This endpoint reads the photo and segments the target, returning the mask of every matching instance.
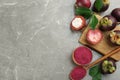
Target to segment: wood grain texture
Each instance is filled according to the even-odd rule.
[[[113,50],[117,48],[118,47],[120,47],[120,46],[117,46],[111,43],[108,38],[109,38],[108,35],[109,37],[109,32],[111,31],[107,32],[103,32],[103,36],[104,34],[102,41],[99,43],[95,45],[89,44],[86,40],[86,35],[87,31],[91,28],[88,26],[87,25],[86,29],[85,29],[80,37],[79,42],[84,45],[88,46],[99,52],[99,53],[104,55]],[[111,58],[112,58],[117,61],[120,60],[120,52],[117,52],[117,53],[111,56]],[[98,19],[99,21],[102,17],[96,14],[96,16]],[[120,26],[118,26],[114,29],[120,29]],[[97,24],[97,28],[99,28],[99,24]]]

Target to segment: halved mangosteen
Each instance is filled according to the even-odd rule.
[[[113,44],[120,45],[120,30],[113,30],[115,31],[111,31],[109,35],[110,39],[110,40]]]

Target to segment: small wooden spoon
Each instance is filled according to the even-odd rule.
[[[98,63],[105,59],[118,52],[119,50],[120,52],[120,47],[119,47],[115,49],[107,53],[107,54],[93,62],[87,66],[85,66],[83,67],[87,70]]]
[[[86,74],[88,69],[100,62],[105,59],[118,52],[119,50],[120,52],[120,47],[119,47],[115,49],[107,53],[107,54],[93,62],[87,66],[81,66],[79,70],[82,70],[79,72],[75,72],[74,69],[72,71],[76,73],[75,75],[77,75],[76,79],[77,77],[78,79],[78,75],[82,75],[83,76],[79,76],[80,79],[83,79],[84,78]],[[71,71],[70,75],[70,79],[73,80],[74,80],[74,77],[71,75],[73,75]],[[85,73],[83,74],[83,70]]]

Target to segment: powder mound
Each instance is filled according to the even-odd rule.
[[[76,67],[71,71],[70,76],[71,80],[80,80],[85,77],[86,73],[86,71],[83,67],[79,66],[80,67]]]
[[[90,49],[84,46],[83,46],[76,48],[74,52],[72,58],[73,56],[73,60],[76,64],[81,65],[85,65],[90,63],[92,59],[92,53]]]

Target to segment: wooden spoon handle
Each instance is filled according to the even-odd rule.
[[[115,49],[107,53],[107,54],[93,62],[86,67],[86,69],[88,69],[95,65],[96,64],[100,62],[108,57],[109,57],[114,54],[118,52],[119,50],[120,52],[120,47],[119,47]]]

